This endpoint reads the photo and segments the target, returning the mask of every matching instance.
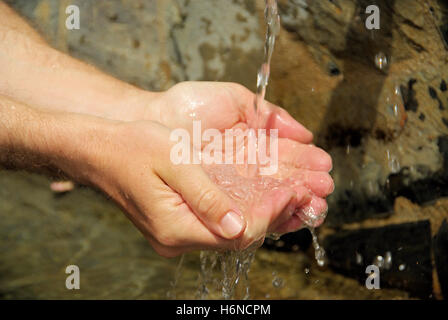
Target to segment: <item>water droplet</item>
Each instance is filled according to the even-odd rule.
[[[363,259],[362,255],[357,252],[356,253],[356,263],[359,265],[361,265],[363,261]]]
[[[312,235],[312,240],[313,246],[315,250],[315,258],[318,265],[318,266],[323,267],[325,264],[325,252],[324,248],[319,245],[316,233],[315,234],[314,228],[309,228],[310,231]]]
[[[375,55],[375,64],[378,69],[382,70],[387,67],[388,61],[387,57],[383,52],[379,52],[379,53]]]
[[[282,288],[284,284],[284,282],[282,278],[276,276],[273,280],[272,283],[275,289],[276,288]]]
[[[284,241],[280,240],[278,240],[277,242],[276,240],[275,246],[278,248],[280,248],[284,246],[285,245]]]
[[[391,171],[391,173],[398,173],[400,170],[400,164],[396,156],[390,153],[390,152],[389,148],[386,152],[386,155],[388,163],[389,168]]]
[[[373,262],[373,264],[380,268],[380,269],[383,268],[384,264],[384,260],[383,256],[379,255],[377,256],[376,256]]]
[[[275,233],[268,233],[266,237],[273,240],[279,240],[281,236],[281,234]]]
[[[381,269],[385,269],[387,270],[391,268],[392,264],[392,255],[390,251],[387,251],[384,257],[380,255],[376,256],[373,262],[373,264],[377,266]]]
[[[390,251],[387,251],[385,257],[384,264],[384,268],[387,270],[391,268],[392,264],[392,255]]]

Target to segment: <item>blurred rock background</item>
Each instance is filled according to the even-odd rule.
[[[382,287],[399,288],[413,297],[428,298],[448,297],[448,230],[446,220],[448,214],[448,172],[448,4],[442,0],[279,0],[282,22],[282,29],[274,53],[267,98],[288,110],[292,115],[315,133],[316,143],[330,152],[334,160],[333,176],[336,186],[335,192],[329,199],[329,216],[319,231],[328,255],[330,269],[321,271],[332,279],[334,272],[359,280],[362,286],[365,279],[365,266],[376,262],[382,272]],[[119,78],[149,90],[163,90],[180,81],[190,80],[229,81],[240,82],[254,91],[257,71],[263,54],[264,28],[263,0],[59,0],[6,0],[41,32],[53,46],[95,66]],[[310,238],[306,230],[265,245],[279,251],[309,250]],[[65,26],[65,8],[71,4],[79,5],[81,13],[81,29],[69,31]],[[374,3],[380,8],[381,26],[379,30],[366,30],[366,7]],[[2,172],[2,200],[9,201],[9,210],[14,210],[14,203],[7,195],[14,190],[20,192],[21,187],[11,184],[10,174]],[[391,261],[387,264],[380,262],[390,255]]]

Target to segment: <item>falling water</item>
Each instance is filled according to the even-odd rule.
[[[254,104],[256,117],[254,127],[257,128],[260,126],[262,105],[264,101],[266,90],[268,84],[270,73],[270,65],[271,59],[274,49],[276,37],[280,31],[280,17],[278,13],[277,0],[266,0],[265,12],[265,16],[267,27],[264,51],[264,57],[263,62],[257,76],[257,89]]]
[[[386,55],[382,52],[379,52],[375,57],[375,64],[378,69],[382,70],[386,68],[388,64],[388,60]]]
[[[310,230],[312,237],[312,241],[315,252],[315,258],[318,265],[319,266],[321,267],[325,265],[325,253],[326,255],[324,248],[320,246],[317,236],[315,232],[314,228],[310,227],[308,229]]]
[[[210,298],[211,292],[220,291],[222,298],[227,299],[237,298],[246,299],[250,298],[248,273],[252,262],[254,260],[256,249],[263,243],[264,237],[245,250],[220,252],[214,251],[202,251],[200,254],[200,260],[201,266],[199,278],[199,287],[197,291],[197,298],[202,299]],[[267,27],[264,51],[264,57],[263,62],[257,76],[257,89],[255,97],[254,106],[255,115],[253,123],[250,124],[253,129],[261,128],[261,111],[265,96],[270,74],[270,65],[276,38],[280,30],[280,17],[278,13],[277,0],[265,0],[265,16]],[[319,266],[324,265],[325,250],[318,244],[316,235],[313,228],[309,227],[313,237],[313,244],[316,260]],[[247,165],[247,167],[241,175],[251,177],[259,171],[254,170],[254,166]],[[278,239],[280,235],[275,234],[271,234],[270,237]],[[215,275],[216,269],[221,272],[221,277]],[[275,279],[275,285],[280,286],[279,279]],[[258,166],[255,165],[255,170]]]
[[[198,299],[204,299],[208,297],[212,286],[220,286],[223,299],[230,299],[234,297],[237,287],[243,288],[242,297],[239,298],[247,299],[250,297],[249,292],[249,284],[248,275],[250,266],[254,258],[256,249],[259,247],[264,239],[253,244],[247,249],[239,251],[213,252],[201,252],[200,261],[201,259],[200,283],[197,294]],[[280,30],[280,17],[278,13],[277,0],[265,0],[265,16],[267,27],[263,62],[257,76],[257,89],[254,102],[255,114],[254,121],[250,124],[253,130],[261,127],[261,110],[264,100],[270,74],[270,64],[276,37]],[[256,165],[247,165],[241,174],[250,177],[258,173],[258,169]],[[222,280],[215,284],[213,271],[216,267],[220,267],[222,274]]]
[[[176,299],[176,291],[177,285],[179,281],[181,274],[181,273],[183,266],[185,255],[181,255],[181,256],[175,271],[174,279],[171,283],[171,288],[167,293],[167,298],[172,299]]]
[[[224,299],[230,299],[234,298],[245,299],[250,299],[249,280],[248,276],[250,267],[254,259],[256,250],[262,243],[258,242],[253,244],[247,249],[240,251],[227,251],[223,252],[211,251],[201,251],[200,256],[201,268],[199,278],[199,285],[196,296],[199,299],[207,299],[216,292]],[[219,270],[221,275],[219,277]]]

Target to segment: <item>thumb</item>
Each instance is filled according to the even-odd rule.
[[[172,165],[168,173],[161,178],[172,188],[179,193],[190,208],[204,224],[208,229],[217,235],[227,239],[234,239],[240,236],[244,231],[246,227],[246,222],[243,216],[232,199],[219,188],[209,177],[200,165],[184,165]]]

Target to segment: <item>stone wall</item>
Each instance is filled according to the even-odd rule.
[[[448,166],[448,7],[443,0],[375,0],[381,11],[381,30],[370,31],[365,28],[365,8],[373,1],[367,0],[320,1],[300,0],[280,0],[282,30],[274,53],[268,99],[282,106],[316,134],[316,143],[329,151],[334,159],[333,175],[337,189],[330,198],[328,219],[320,231],[328,252],[330,267],[341,273],[361,280],[365,278],[363,267],[390,251],[393,263],[385,269],[384,286],[404,289],[422,298],[448,296],[447,226],[442,224],[448,212]],[[139,0],[105,1],[8,0],[11,4],[37,27],[55,47],[92,64],[117,77],[146,89],[163,90],[180,81],[189,80],[235,81],[254,89],[257,69],[262,56],[263,36],[263,0]],[[67,31],[65,27],[65,7],[70,4],[78,4],[81,10],[81,30]],[[297,240],[305,247],[301,236],[288,236],[285,241],[291,249]],[[387,65],[378,68],[378,57],[387,58]]]

